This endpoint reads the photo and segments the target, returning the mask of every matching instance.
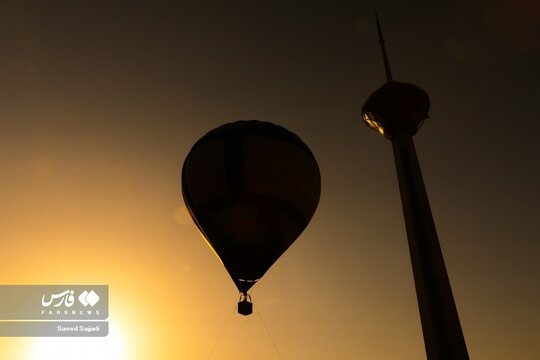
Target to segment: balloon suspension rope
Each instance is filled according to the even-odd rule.
[[[284,358],[278,348],[276,343],[266,325],[263,320],[262,316],[256,307],[255,306],[255,311],[257,314],[262,324],[272,343],[280,359],[284,360]]]
[[[207,360],[211,359],[216,348],[224,334],[227,328],[237,309],[237,306],[234,306],[223,329],[221,333],[218,337],[212,348]],[[280,359],[284,360],[284,358],[277,346],[277,344],[272,336],[261,315],[257,308],[254,309],[258,316],[261,322],[277,353]],[[251,298],[248,294],[240,294],[245,296],[246,299],[249,296],[249,299],[251,302]]]
[[[212,348],[207,360],[210,360],[217,346],[224,334],[231,320],[235,313],[237,308],[236,305],[235,305],[232,310],[226,323],[221,333],[218,337]]]

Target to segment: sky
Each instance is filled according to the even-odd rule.
[[[480,360],[540,359],[540,211],[539,120],[540,108],[540,5],[535,0],[455,1],[172,1],[44,1],[4,0],[0,6],[0,284],[109,284],[110,334],[107,338],[0,338],[0,358],[5,359],[262,359],[325,359],[408,360],[425,359],[424,349],[391,144],[361,122],[361,108],[366,98],[386,81],[375,28],[374,10],[378,10],[395,80],[414,83],[425,89],[431,97],[430,117],[414,138],[470,358]],[[309,226],[252,290],[256,313],[246,318],[233,313],[239,294],[226,271],[199,234],[184,205],[180,185],[181,166],[192,145],[212,128],[240,119],[259,119],[283,126],[300,136],[313,152],[320,166],[322,184],[320,204]]]

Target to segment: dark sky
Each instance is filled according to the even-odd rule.
[[[180,190],[180,166],[194,142],[210,130],[226,122],[249,118],[270,121],[294,131],[310,146],[320,165],[323,185],[319,208],[308,228],[254,289],[255,302],[284,359],[417,359],[425,357],[390,142],[363,125],[360,110],[366,97],[385,82],[373,12],[378,9],[395,80],[420,84],[431,97],[430,117],[414,137],[471,359],[540,359],[539,213],[540,49],[540,5],[533,0],[457,1],[197,1],[6,1],[0,2],[0,283],[102,283],[111,285],[111,326],[125,341],[129,359],[207,359],[237,299],[234,286],[185,213]],[[232,320],[215,349],[212,359],[279,359],[258,316],[246,323]],[[25,352],[33,343],[0,338],[0,358],[38,359]],[[94,350],[107,344],[89,343]],[[49,344],[43,340],[35,348]]]

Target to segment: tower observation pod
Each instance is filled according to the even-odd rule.
[[[197,141],[185,159],[182,171],[182,192],[187,207],[195,223],[210,247],[221,261],[240,293],[238,312],[243,315],[252,314],[253,306],[248,292],[298,237],[308,225],[317,207],[320,196],[321,186],[319,167],[310,149],[299,137],[283,127],[267,122],[249,120],[225,124],[211,131]]]
[[[410,254],[426,352],[428,360],[469,360],[468,354],[444,261],[414,145],[413,138],[428,115],[430,103],[428,94],[418,86],[393,80],[378,17],[376,16],[377,26],[386,74],[387,82],[368,97],[362,108],[362,118],[365,124],[392,142]]]

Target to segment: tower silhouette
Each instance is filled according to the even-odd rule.
[[[428,94],[418,86],[393,80],[380,23],[376,12],[377,27],[387,80],[385,84],[370,95],[362,107],[362,118],[367,125],[387,138],[392,142],[410,254],[422,327],[426,352],[428,360],[469,360],[468,354],[445,265],[422,176],[413,140],[414,136],[428,116],[430,103]]]

